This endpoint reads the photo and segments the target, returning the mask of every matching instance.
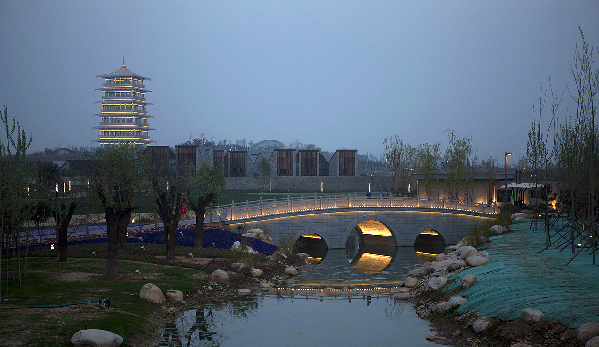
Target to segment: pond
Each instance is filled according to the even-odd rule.
[[[201,307],[184,312],[182,316],[167,325],[162,335],[160,346],[317,346],[380,346],[391,345],[414,346],[439,346],[426,340],[426,336],[433,334],[427,321],[418,318],[411,304],[394,301],[391,291],[415,264],[423,261],[412,247],[370,247],[357,250],[347,247],[339,250],[304,250],[316,259],[311,266],[302,268],[298,277],[290,281],[287,289],[279,291],[272,290],[255,295],[234,297],[228,302]]]

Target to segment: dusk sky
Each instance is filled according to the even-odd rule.
[[[480,159],[493,153],[502,163],[505,150],[514,153],[510,163],[525,153],[527,134],[543,88],[547,88],[550,77],[555,92],[562,93],[573,81],[569,70],[574,61],[576,45],[581,46],[580,25],[590,46],[595,48],[594,58],[599,60],[599,1],[166,1],[52,1],[0,0],[0,105],[8,105],[9,116],[16,116],[28,134],[33,134],[32,151],[71,146],[97,146],[99,117],[102,79],[95,77],[120,69],[124,55],[127,69],[152,79],[145,83],[148,93],[151,134],[157,145],[177,145],[201,134],[214,141],[238,139],[312,143],[327,151],[356,148],[359,154],[381,155],[385,138],[396,134],[413,146],[426,142],[448,144],[446,130],[453,129],[458,137],[470,136]],[[560,108],[560,121],[576,114],[567,90]],[[543,119],[549,119],[549,106],[545,107]]]

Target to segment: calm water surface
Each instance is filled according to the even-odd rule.
[[[372,346],[439,346],[425,340],[426,336],[432,334],[428,322],[418,318],[411,304],[395,302],[388,292],[416,263],[423,262],[416,254],[413,248],[400,247],[389,250],[364,249],[356,251],[338,250],[328,250],[326,254],[320,253],[315,265],[303,268],[299,276],[290,282],[290,288],[296,291],[292,297],[287,290],[286,295],[261,294],[234,298],[228,303],[218,304],[187,311],[180,317],[168,325],[163,333],[161,346],[173,345],[178,346]],[[330,293],[338,290],[338,294]]]

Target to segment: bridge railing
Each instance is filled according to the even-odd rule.
[[[271,199],[240,203],[233,202],[227,205],[220,205],[214,208],[214,212],[223,220],[233,220],[297,212],[341,208],[376,207],[385,207],[426,208],[467,211],[484,214],[494,214],[500,211],[495,204],[483,204],[465,201],[459,201],[446,199],[438,200],[409,197],[377,196],[373,197],[350,195],[333,196],[329,195],[306,195],[297,197],[290,197],[279,199]]]

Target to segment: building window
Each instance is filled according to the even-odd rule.
[[[306,151],[304,152],[300,152],[301,168],[301,176],[317,176],[318,155],[318,151]]]
[[[339,151],[339,176],[355,176],[355,171],[356,151]]]
[[[277,150],[277,170],[278,176],[293,176],[293,150]]]
[[[240,177],[244,176],[245,168],[245,152],[230,152],[230,157],[231,177]]]

